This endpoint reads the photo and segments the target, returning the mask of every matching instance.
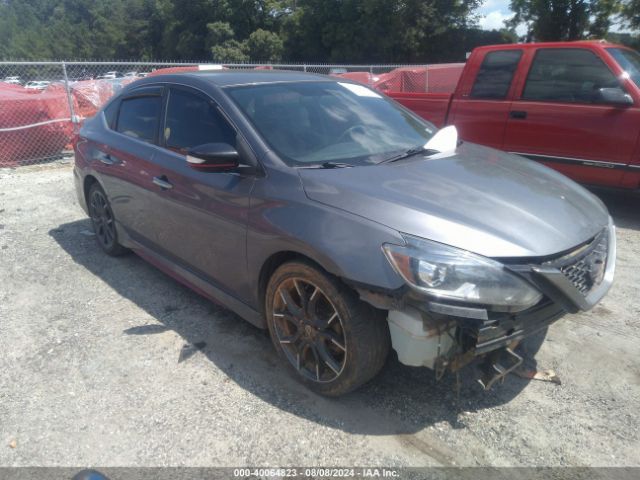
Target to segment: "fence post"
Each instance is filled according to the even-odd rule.
[[[425,93],[430,93],[429,88],[429,65],[425,66]]]
[[[306,63],[304,64],[303,65],[303,71],[306,72],[307,72],[307,67]]]
[[[78,121],[74,111],[73,105],[73,101],[71,95],[66,67],[65,62],[62,62],[62,67],[65,87],[71,118],[71,122],[75,125]]]

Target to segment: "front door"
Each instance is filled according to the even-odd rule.
[[[169,89],[160,148],[153,161],[160,172],[155,185],[157,200],[153,214],[156,231],[155,243],[165,256],[202,277],[227,293],[239,297],[245,297],[247,289],[246,244],[247,214],[254,176],[228,172],[208,172],[194,169],[186,162],[186,153],[191,147],[211,143],[227,143],[236,148],[237,132],[226,120],[212,99],[199,91],[185,87],[174,86]]]
[[[517,153],[542,162],[582,183],[611,186],[619,186],[633,152],[640,128],[640,111],[632,107],[603,103],[599,93],[599,88],[622,88],[620,82],[609,68],[593,51],[582,48],[541,48],[536,51],[520,95],[513,101],[505,133],[504,150]]]

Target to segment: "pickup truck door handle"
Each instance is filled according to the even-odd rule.
[[[526,119],[527,117],[527,112],[525,111],[510,111],[510,117],[514,119]]]
[[[173,188],[173,184],[169,182],[167,177],[164,175],[160,175],[162,176],[154,177],[153,179],[153,183],[158,186],[162,189],[165,190]]]

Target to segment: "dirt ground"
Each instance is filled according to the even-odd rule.
[[[589,313],[568,316],[554,324],[536,360],[541,367],[555,369],[562,385],[512,377],[486,394],[467,372],[462,377],[458,405],[452,375],[437,383],[429,370],[404,367],[391,357],[380,376],[358,391],[340,399],[327,399],[312,394],[290,378],[276,356],[266,333],[192,292],[134,255],[113,259],[98,251],[89,222],[76,202],[70,164],[0,171],[0,426],[0,466],[237,466],[248,465],[289,466],[376,465],[399,466],[459,465],[526,466],[640,466],[640,213],[638,197],[602,194],[618,225],[618,254],[616,283],[602,303]]]

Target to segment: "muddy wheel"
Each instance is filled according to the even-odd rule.
[[[129,251],[119,243],[115,223],[115,217],[105,192],[99,184],[94,183],[89,190],[88,199],[88,208],[96,239],[102,250],[109,255],[114,256],[119,256]]]
[[[289,262],[278,268],[270,279],[265,296],[265,310],[269,331],[275,347],[295,377],[315,392],[329,396],[337,396],[351,391],[374,377],[383,366],[390,348],[389,333],[384,314],[358,299],[357,295],[336,279],[309,264],[302,262]]]

